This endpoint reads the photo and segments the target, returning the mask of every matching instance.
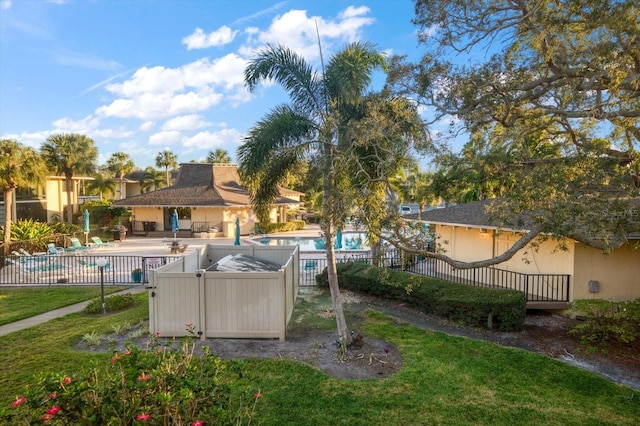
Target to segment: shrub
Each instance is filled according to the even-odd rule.
[[[124,294],[120,294],[112,295],[106,298],[105,299],[105,310],[108,312],[115,312],[135,305],[135,301],[131,293],[126,293]],[[92,299],[84,309],[84,313],[89,314],[97,314],[102,312],[101,299]]]
[[[391,269],[374,267],[364,262],[346,262],[337,264],[339,285],[344,288],[369,294],[401,300],[424,312],[441,316],[471,325],[497,329],[504,331],[522,330],[526,314],[526,298],[524,293],[519,291],[477,287],[417,275]],[[329,285],[326,270],[315,278],[320,287]]]
[[[267,224],[259,223],[255,224],[255,228],[260,230],[264,233],[284,232],[301,230],[304,229],[305,222],[301,220],[295,220],[281,223],[265,223]]]
[[[235,383],[240,374],[240,363],[223,361],[205,351],[205,356],[194,356],[194,345],[187,338],[179,349],[171,349],[143,351],[135,347],[130,347],[122,353],[115,353],[110,364],[101,368],[84,368],[72,374],[60,373],[51,373],[39,376],[35,383],[27,386],[23,394],[8,407],[0,407],[0,424],[39,424],[43,422],[55,424],[106,424],[131,425],[146,422],[153,424],[230,424],[237,420],[241,425],[250,420],[253,411],[232,408],[232,395],[241,394],[241,399],[256,400],[262,395],[258,392],[252,396],[248,389],[243,392]],[[236,406],[243,407],[242,401]]]
[[[599,299],[588,300],[584,299],[572,302],[571,307],[579,317],[584,317],[584,322],[575,326],[569,333],[578,336],[584,344],[588,343],[600,345],[613,342],[618,342],[624,344],[629,344],[640,339],[640,299],[624,302],[615,302]]]

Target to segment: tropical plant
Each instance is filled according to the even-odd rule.
[[[71,224],[73,217],[73,202],[72,198],[73,188],[73,183],[72,179],[75,174],[92,175],[96,169],[95,164],[98,154],[93,140],[84,135],[76,134],[67,134],[64,133],[51,135],[41,146],[41,153],[49,169],[54,171],[57,175],[65,175],[67,199],[67,211],[66,220]]]
[[[5,139],[0,141],[0,188],[3,192],[4,200],[4,216],[5,220],[3,232],[3,239],[4,255],[7,255],[10,248],[9,243],[11,240],[11,227],[13,220],[14,195],[17,188],[23,186],[37,184],[43,180],[46,174],[46,169],[44,164],[38,153],[34,150],[14,140]]]
[[[135,166],[129,155],[123,152],[117,152],[112,154],[108,160],[106,165],[108,170],[118,177],[119,181],[119,187],[120,199],[126,198],[124,188],[124,176],[130,173],[134,170]]]
[[[166,179],[165,175],[161,172],[150,166],[144,169],[140,182],[141,192],[146,192],[160,188],[164,187],[166,184]]]
[[[230,163],[231,159],[226,150],[219,148],[214,151],[209,151],[205,161],[208,163]]]
[[[103,173],[99,173],[94,175],[94,179],[87,184],[87,187],[90,192],[99,194],[101,201],[105,196],[109,197],[113,197],[116,193],[116,183],[112,178],[106,177]]]
[[[279,187],[309,156],[320,171],[322,186],[322,212],[321,227],[326,239],[329,287],[331,291],[340,344],[346,346],[350,340],[338,286],[333,240],[336,232],[342,228],[344,219],[349,213],[354,192],[350,183],[355,169],[349,165],[352,159],[366,153],[366,142],[348,129],[365,114],[360,111],[365,103],[364,94],[374,71],[385,66],[384,56],[366,43],[354,43],[335,54],[321,73],[317,73],[297,54],[283,46],[269,46],[258,53],[245,70],[245,84],[252,91],[260,81],[269,79],[278,82],[288,93],[292,104],[277,106],[250,130],[238,152],[240,175],[252,194],[252,203],[260,221],[267,222],[272,202],[279,193]],[[359,151],[353,146],[361,143]]]
[[[167,186],[171,185],[170,169],[176,169],[178,166],[177,160],[177,156],[167,149],[163,151],[158,153],[155,160],[156,167],[160,168],[164,168],[165,172]]]

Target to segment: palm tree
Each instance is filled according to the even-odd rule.
[[[209,151],[207,156],[205,162],[210,163],[231,163],[231,159],[226,150],[218,148],[214,151]]]
[[[106,177],[103,174],[99,173],[94,176],[94,180],[90,182],[86,187],[95,194],[97,192],[102,200],[104,196],[111,196],[113,197],[116,193],[116,184],[114,180],[110,178]]]
[[[3,238],[4,256],[8,255],[10,248],[9,243],[11,240],[11,225],[13,221],[14,196],[15,192],[18,187],[36,184],[43,180],[46,175],[46,168],[44,163],[39,155],[35,150],[24,145],[14,140],[6,139],[0,141],[0,188],[4,194],[5,221]]]
[[[155,189],[161,188],[166,185],[165,177],[163,173],[150,166],[144,170],[140,183],[142,192],[146,192]]]
[[[67,197],[67,221],[72,224],[73,207],[72,200],[73,184],[72,179],[74,174],[91,175],[95,172],[95,165],[98,153],[93,140],[84,135],[76,134],[62,134],[51,135],[41,146],[41,153],[49,169],[54,171],[56,174],[65,176]]]
[[[340,127],[350,115],[350,111],[361,102],[363,92],[369,84],[374,70],[385,66],[385,57],[368,44],[355,43],[348,46],[333,57],[322,73],[318,74],[298,54],[283,46],[269,46],[258,53],[245,70],[245,84],[252,91],[261,80],[275,80],[288,92],[292,104],[278,106],[250,130],[238,152],[240,175],[252,194],[252,204],[260,220],[267,220],[272,203],[279,193],[279,187],[289,174],[301,164],[307,155],[317,154],[316,163],[322,168],[322,214],[321,225],[326,241],[329,286],[341,345],[345,348],[350,340],[338,285],[333,240],[348,210],[343,207],[349,203],[339,189],[347,176],[339,171],[336,167],[343,142]]]
[[[129,156],[129,155],[123,152],[116,152],[109,158],[106,165],[108,170],[112,173],[119,178],[119,192],[120,194],[119,199],[125,198],[124,193],[124,176],[134,171],[135,165]]]
[[[171,183],[169,169],[175,169],[178,167],[177,160],[177,156],[167,149],[157,154],[155,161],[156,167],[165,169],[166,181],[168,187]]]

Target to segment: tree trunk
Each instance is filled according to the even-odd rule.
[[[72,176],[70,175],[66,175],[66,180],[67,202],[67,222],[70,224],[74,223],[73,222],[73,216],[72,218],[73,212],[72,195],[73,185]]]
[[[10,252],[11,229],[12,219],[13,201],[14,189],[6,190],[6,188],[4,192],[5,208],[5,219],[3,241],[3,255],[8,256]]]

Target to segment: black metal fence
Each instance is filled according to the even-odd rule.
[[[94,284],[100,281],[98,258],[104,258],[106,262],[104,269],[104,282],[108,284],[131,284],[147,282],[147,272],[174,261],[178,256],[145,256],[111,255],[105,253],[98,255],[63,255],[9,256],[1,259],[0,284],[36,284],[41,285],[64,284]],[[380,265],[417,274],[475,286],[519,290],[525,292],[528,301],[569,301],[570,276],[562,274],[527,274],[490,267],[466,269],[456,269],[441,260],[406,254],[392,249],[382,256]],[[300,286],[315,286],[315,277],[327,267],[327,258],[315,257],[300,257]],[[360,260],[371,263],[371,256],[367,254],[354,254],[346,256],[338,253],[335,259],[339,262]],[[134,270],[140,270],[141,273],[133,274]]]
[[[568,302],[569,298],[570,275],[564,274],[527,274],[491,267],[486,267],[467,269],[455,269],[442,260],[407,254],[394,250],[385,253],[380,260],[380,265],[390,268],[398,269],[417,274],[474,286],[502,289],[510,289],[522,291],[527,295],[527,301]],[[301,259],[300,269],[301,273],[301,285],[315,285],[315,275],[323,271],[327,263],[326,259]],[[362,254],[343,257],[337,256],[337,262],[360,260],[371,263],[373,259],[368,255]]]
[[[110,255],[106,253],[98,255],[59,255],[9,256],[0,259],[3,265],[0,269],[0,284],[8,285],[15,284],[33,284],[42,285],[65,284],[95,284],[100,282],[100,259],[104,259],[103,274],[104,284],[133,284],[147,282],[147,272],[151,269],[155,269],[175,260],[178,256],[148,256]]]

